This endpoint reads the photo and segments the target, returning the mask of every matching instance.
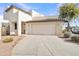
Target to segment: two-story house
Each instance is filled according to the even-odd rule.
[[[10,30],[10,35],[14,35],[12,34],[21,36],[21,34],[25,34],[40,35],[61,35],[62,33],[62,27],[64,23],[64,20],[62,20],[57,17],[49,16],[45,16],[33,10],[29,11],[26,11],[22,9],[12,5],[6,9],[4,13],[4,20],[7,19],[5,20],[9,20]]]

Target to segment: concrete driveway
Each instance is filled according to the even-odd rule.
[[[33,56],[54,56],[52,55],[57,56],[72,56],[70,55],[74,56],[78,56],[77,55],[79,56],[79,45],[73,43],[67,42],[66,43],[63,39],[56,37],[58,36],[53,36],[39,35],[26,35],[26,37],[17,44],[14,48],[12,52],[12,55],[17,55],[28,56],[26,55]]]

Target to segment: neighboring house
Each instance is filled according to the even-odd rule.
[[[26,34],[41,35],[61,35],[62,33],[62,25],[64,24],[64,20],[62,20],[57,17],[49,16],[45,16],[33,10],[31,11],[27,11],[23,10],[20,8],[15,7],[15,6],[12,5],[6,9],[4,15],[4,21],[5,19],[9,20],[10,28],[10,35],[14,35],[12,34],[16,35],[20,35],[19,36],[22,34]]]

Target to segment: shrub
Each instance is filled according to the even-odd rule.
[[[72,41],[79,42],[79,36],[72,36],[71,39]]]
[[[14,41],[13,40],[13,38],[12,37],[8,37],[4,39],[3,42],[6,43]]]
[[[70,37],[70,33],[69,32],[65,32],[67,33],[64,33],[64,38],[69,38]]]

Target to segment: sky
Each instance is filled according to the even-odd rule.
[[[60,5],[61,4],[53,3],[23,3],[25,4],[21,3],[0,3],[0,10],[3,12],[0,12],[0,15],[2,15],[5,9],[6,8],[11,5],[14,5],[23,9],[28,10],[34,10],[38,12],[47,16],[50,15],[57,16],[58,14],[58,9]]]
[[[4,11],[8,6],[13,5],[14,5],[25,10],[34,10],[46,16],[58,16],[59,14],[59,7],[63,4],[61,3],[0,3],[0,22],[2,17],[3,17]],[[72,20],[71,25],[79,25],[79,21],[75,21],[77,22],[75,24]]]

